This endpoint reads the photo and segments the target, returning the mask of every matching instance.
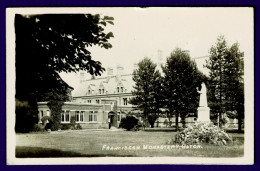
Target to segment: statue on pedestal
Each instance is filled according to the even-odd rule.
[[[208,107],[207,100],[206,92],[207,92],[206,88],[205,83],[202,83],[200,92],[197,87],[197,91],[200,95],[199,107]]]
[[[205,83],[202,83],[200,92],[197,88],[198,93],[200,93],[200,97],[199,106],[197,110],[198,110],[198,116],[197,121],[204,122],[210,122],[210,110],[208,106],[207,99],[207,97],[206,92],[207,92]]]

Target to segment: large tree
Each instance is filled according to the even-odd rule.
[[[211,47],[210,52],[210,57],[207,61],[206,67],[210,70],[209,77],[210,75],[209,84],[209,105],[213,113],[218,114],[221,118],[223,113],[225,113],[228,111],[234,111],[238,113],[239,127],[240,132],[241,130],[241,121],[244,114],[244,89],[243,76],[244,72],[243,68],[244,64],[243,59],[244,53],[240,52],[238,43],[233,44],[231,47],[228,47],[225,37],[222,35],[217,38],[216,44]]]
[[[156,68],[156,64],[153,63],[150,59],[146,57],[141,61],[138,63],[138,67],[133,73],[133,79],[135,82],[134,89],[132,93],[134,97],[130,100],[130,103],[134,105],[137,108],[142,111],[142,115],[144,122],[148,121],[153,129],[154,125],[154,122],[158,117],[160,113],[160,109],[162,105],[161,93],[162,89],[162,78],[160,73]]]
[[[66,100],[67,93],[70,88],[59,76],[59,72],[76,72],[80,70],[85,70],[93,75],[100,75],[104,68],[102,68],[101,63],[92,59],[90,51],[88,49],[89,46],[97,45],[104,48],[110,48],[113,46],[107,41],[113,36],[112,32],[106,33],[104,28],[108,23],[113,24],[113,17],[104,16],[87,14],[57,14],[35,15],[15,15],[16,50],[16,97],[17,101],[22,103],[16,103],[16,130],[27,127],[32,124],[24,124],[28,118],[35,118],[37,115],[37,101],[41,101],[44,100],[49,101],[54,99],[62,101]],[[21,110],[19,104],[28,104],[26,109]],[[56,96],[50,95],[50,92],[55,92]],[[22,131],[28,131],[29,128]]]
[[[178,131],[178,117],[180,116],[183,121],[185,121],[185,117],[190,113],[195,113],[199,103],[199,95],[196,89],[198,86],[199,88],[203,79],[203,75],[197,68],[196,63],[192,60],[187,52],[183,51],[179,48],[176,48],[171,54],[170,58],[167,58],[166,65],[163,67],[164,77],[163,87],[164,91],[164,98],[165,106],[167,109],[169,114],[169,118],[175,114],[176,120],[176,128]]]

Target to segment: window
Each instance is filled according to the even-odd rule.
[[[102,89],[102,94],[104,94],[104,89]]]
[[[84,116],[84,111],[81,111],[80,114],[80,122],[83,122],[84,118],[83,120]]]
[[[88,94],[91,94],[91,90],[88,90]]]
[[[101,89],[99,89],[99,94],[101,94]]]
[[[83,120],[84,115],[84,111],[76,111],[76,122],[83,122],[84,118]]]
[[[123,92],[123,87],[121,87],[121,92]]]
[[[79,122],[79,111],[74,112],[76,113],[76,122]]]
[[[61,122],[70,122],[70,112],[68,111],[62,111],[61,116]]]
[[[120,90],[118,86],[117,89],[118,94]]]
[[[48,109],[46,112],[47,114],[45,115],[50,116],[50,111]]]
[[[43,110],[40,110],[39,113],[39,122],[43,122],[40,120],[42,119],[44,115]]]
[[[98,98],[96,101],[96,104],[99,104],[100,102],[100,100]]]
[[[87,100],[89,104],[90,102],[91,104],[91,100]]]
[[[99,112],[95,111],[90,111],[89,117],[89,121],[92,122],[97,122],[97,113]]]
[[[126,105],[127,105],[127,98],[123,98],[123,104]]]

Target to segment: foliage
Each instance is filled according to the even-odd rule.
[[[226,111],[226,113],[227,117],[233,119],[237,118],[238,114],[237,115],[237,111]]]
[[[167,128],[169,123],[168,120],[169,119],[166,119],[164,120],[164,124]]]
[[[35,124],[32,130],[32,131],[37,132],[45,131],[44,130],[44,126],[40,124]]]
[[[76,123],[76,117],[75,116],[71,116],[70,121],[71,129],[76,130],[82,129],[81,125],[78,123]]]
[[[122,128],[127,129],[125,130],[129,131],[135,127],[136,126],[138,126],[138,119],[137,119],[133,116],[126,116],[126,117],[121,119],[121,124]]]
[[[209,105],[212,112],[216,114],[219,113],[221,118],[221,115],[227,111],[232,111],[236,110],[238,113],[238,117],[241,122],[242,117],[244,113],[244,84],[243,78],[244,70],[243,72],[244,63],[243,58],[245,53],[240,52],[238,43],[233,44],[230,48],[228,46],[224,36],[219,36],[215,45],[211,47],[210,52],[210,58],[206,62],[206,67],[210,70],[209,75],[210,76],[208,89],[209,91],[208,95],[209,99]]]
[[[222,126],[225,126],[228,122],[229,120],[225,112],[222,116],[223,117],[219,119],[221,120],[219,121]]]
[[[75,127],[76,130],[78,130],[82,129],[82,127],[78,122]]]
[[[232,138],[223,130],[209,122],[205,123],[201,122],[196,122],[194,125],[190,126],[190,125],[182,131],[176,134],[175,137],[175,143],[183,145],[191,145],[205,143],[217,145],[227,145],[227,143],[232,142]]]
[[[63,101],[59,101],[58,99],[56,100],[50,100],[47,104],[51,111],[51,118],[52,116],[51,124],[51,128],[50,128],[52,131],[60,129],[61,116]]]
[[[69,124],[60,124],[61,126],[61,130],[67,130],[71,129],[71,126],[73,125]]]
[[[161,94],[162,88],[161,81],[162,83],[162,78],[159,71],[157,70],[156,69],[156,64],[153,63],[150,59],[146,57],[143,60],[138,63],[138,67],[133,73],[133,80],[135,81],[134,90],[132,91],[132,95],[134,96],[129,102],[142,111],[143,111],[142,116],[144,120],[149,122],[152,128],[153,126],[154,128],[154,123],[158,117],[158,116],[160,112],[160,108],[162,107],[162,99]]]
[[[18,132],[23,132],[23,133],[32,131],[34,129],[34,125],[38,122],[38,110],[36,106],[35,102],[29,101],[21,101],[16,98],[15,100],[16,104],[16,108],[15,110],[16,114],[16,118],[15,131]]]
[[[82,129],[81,125],[78,123],[76,123],[76,117],[75,116],[71,116],[70,121],[70,123],[60,124],[61,126],[61,130],[67,130],[71,129],[74,130],[78,130]]]
[[[196,88],[201,86],[201,83],[205,80],[205,76],[199,71],[196,65],[195,61],[191,60],[188,53],[177,48],[171,53],[171,56],[167,58],[166,65],[162,68],[164,73],[163,86],[163,91],[165,107],[167,108],[169,113],[168,116],[170,119],[174,114],[176,117],[176,127],[178,130],[178,120],[179,114],[182,119],[184,119],[187,113],[195,113],[199,103],[199,95]]]
[[[16,132],[29,132],[33,127],[34,123],[37,123],[37,101],[48,101],[53,100],[54,95],[62,95],[66,96],[71,89],[59,76],[59,72],[76,72],[83,69],[93,75],[100,75],[104,68],[101,67],[101,63],[92,59],[91,53],[87,49],[89,46],[96,45],[107,49],[113,46],[107,41],[113,36],[113,32],[105,33],[104,28],[108,23],[113,25],[113,17],[87,14],[58,14],[36,15],[25,15],[15,14],[15,21],[16,45],[16,99],[28,103],[27,107],[20,108],[18,103],[16,103]],[[57,129],[59,125],[55,122],[53,129]],[[57,92],[52,96],[47,96],[54,92]]]
[[[44,126],[48,120],[51,120],[51,117],[47,116],[44,116],[44,118],[43,116],[41,120],[43,124]]]

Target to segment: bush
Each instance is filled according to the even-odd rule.
[[[175,143],[183,145],[192,145],[204,143],[212,144],[217,145],[225,145],[230,142],[232,142],[232,139],[225,131],[214,125],[210,122],[211,123],[196,122],[195,124],[191,126],[189,125],[187,128],[180,132],[176,134],[175,139]]]
[[[51,117],[47,116],[43,116],[41,120],[44,126],[45,124],[46,126],[47,121],[51,121]]]
[[[227,111],[226,114],[228,118],[234,119],[238,117],[238,115],[237,111]]]
[[[81,125],[78,123],[77,122],[75,129],[78,130],[82,129]]]
[[[137,125],[138,127],[138,119],[134,118],[136,117],[130,116],[125,117],[127,118],[122,118],[121,121],[120,126],[121,124],[121,127],[129,131],[130,130],[134,128],[135,126],[135,129]]]
[[[60,129],[61,127],[61,125],[59,123],[55,122],[50,122],[46,125],[45,129],[48,130],[46,129],[51,129],[52,131],[56,131]]]
[[[164,124],[167,128],[169,123],[168,120],[169,119],[166,119],[164,120]]]
[[[40,124],[34,124],[33,129],[32,131],[37,132],[45,131],[44,130],[44,126]]]
[[[61,130],[67,130],[71,129],[71,124],[61,124]]]

